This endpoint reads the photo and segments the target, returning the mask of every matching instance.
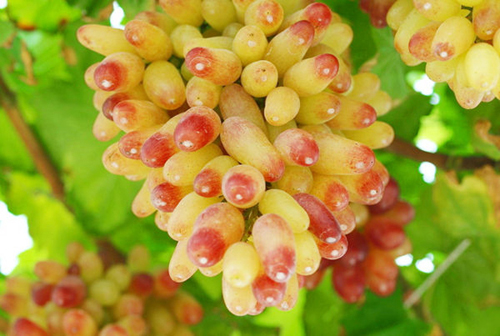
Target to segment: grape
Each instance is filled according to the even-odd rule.
[[[170,36],[173,46],[173,51],[175,56],[182,58],[184,58],[184,48],[186,43],[194,39],[203,38],[203,36],[199,30],[199,28],[186,24],[181,24],[174,28]]]
[[[139,85],[134,88],[128,91],[124,92],[111,93],[98,105],[100,105],[98,109],[103,111],[102,112],[108,119],[113,120],[113,111],[115,106],[122,101],[129,100],[144,100],[148,99],[145,91],[142,85]]]
[[[169,273],[168,269],[164,269],[160,271],[155,275],[155,295],[161,298],[168,298],[174,295],[180,286],[180,284],[172,280],[172,278]]]
[[[289,88],[280,86],[273,89],[267,95],[265,102],[264,115],[267,122],[273,126],[282,126],[292,121],[297,115],[302,104],[296,92]]]
[[[310,22],[314,28],[314,38],[312,44],[313,45],[317,44],[323,38],[330,23],[332,19],[332,13],[329,7],[322,3],[312,3],[303,9],[297,11],[291,15],[287,17],[283,23],[282,27],[287,27],[291,24],[301,20],[306,20]]]
[[[370,213],[375,214],[379,214],[387,211],[394,207],[399,198],[400,192],[399,187],[396,181],[391,178],[385,188],[383,197],[382,197],[381,201],[373,205],[369,206]]]
[[[245,66],[253,62],[260,60],[265,54],[268,43],[265,33],[258,26],[252,25],[247,25],[239,29],[235,35],[232,44],[232,50],[240,59],[243,66]]]
[[[319,240],[317,242],[318,249],[320,254],[322,258],[330,260],[335,260],[339,259],[343,257],[347,251],[348,247],[348,243],[347,239],[345,235],[341,235],[341,238],[337,242],[333,243],[326,243]]]
[[[257,302],[266,307],[270,306],[274,306],[280,303],[283,299],[285,295],[286,289],[286,282],[276,282],[274,281],[264,273],[262,273],[252,282],[252,290]]]
[[[242,316],[248,314],[256,304],[256,300],[254,296],[252,291],[252,287],[249,285],[241,287],[237,287],[233,285],[224,278],[223,277],[222,284],[222,293],[225,305],[231,313],[238,316]]]
[[[273,213],[283,217],[290,226],[293,232],[296,233],[304,232],[309,226],[309,217],[307,213],[291,195],[280,189],[271,189],[266,191],[258,206],[260,213],[265,214]]]
[[[329,175],[314,174],[314,182],[310,193],[318,198],[327,206],[329,210],[334,211],[339,211],[343,209],[348,206],[349,202],[349,194],[347,190],[344,186],[335,176]]]
[[[178,24],[168,15],[163,13],[152,11],[144,11],[138,13],[135,17],[135,19],[144,21],[156,26],[164,31],[168,34],[171,34],[173,30]]]
[[[193,49],[198,47],[218,49],[225,49],[231,51],[232,49],[232,44],[233,38],[224,36],[215,36],[209,37],[196,38],[189,40],[185,42],[183,50],[183,55],[185,59],[187,53]]]
[[[321,43],[328,46],[333,49],[336,54],[342,54],[348,47],[351,43],[353,39],[354,34],[352,28],[348,24],[341,22],[336,22],[332,20],[326,30],[325,35],[321,40]]]
[[[186,85],[186,101],[190,107],[201,106],[206,106],[212,109],[216,107],[219,103],[222,87],[204,79],[197,77],[193,76]]]
[[[34,284],[33,285],[31,289],[31,297],[34,303],[39,306],[44,306],[49,302],[51,301],[52,292],[55,285],[51,284],[45,283],[41,281]]]
[[[58,306],[64,308],[71,308],[79,306],[83,301],[87,293],[86,284],[77,276],[69,275],[71,276],[67,276],[57,283],[52,291],[51,300]]]
[[[66,267],[58,262],[52,261],[41,261],[37,263],[34,268],[34,272],[37,277],[42,281],[47,283],[54,284],[60,281],[64,277],[66,276]]]
[[[118,103],[113,109],[113,120],[118,127],[124,131],[128,132],[147,129],[156,125],[164,124],[169,119],[168,115],[164,110],[159,108],[151,102],[143,100],[125,100]]]
[[[203,18],[201,12],[201,0],[185,0],[181,2],[174,0],[160,0],[159,3],[163,10],[170,16],[179,24],[189,24],[195,26],[200,26],[203,21]]]
[[[184,151],[191,152],[196,151],[213,142],[218,136],[220,132],[221,124],[220,118],[215,111],[208,107],[202,106],[196,106],[198,107],[193,107],[186,111],[182,116],[174,131],[174,140],[178,148]]]
[[[297,274],[304,275],[310,275],[314,273],[318,269],[321,258],[318,247],[313,235],[310,231],[305,231],[300,233],[296,233],[294,236],[295,240],[296,256],[296,270]]]
[[[185,63],[187,67],[192,74],[198,77],[208,80],[217,85],[227,85],[236,81],[240,76],[242,69],[242,64],[237,55],[231,51],[222,49],[197,47],[190,50],[186,55]]]
[[[230,168],[235,166],[239,163],[231,157],[226,155],[222,155],[216,157],[210,161],[200,170],[193,183],[194,191],[199,195],[205,197],[214,197],[222,195],[222,181],[223,177]]]
[[[94,320],[88,313],[83,310],[79,309],[71,309],[64,314],[62,322],[63,328],[65,335],[72,336],[92,336],[97,334],[97,326]]]
[[[160,60],[151,63],[144,72],[143,85],[149,99],[159,107],[169,110],[173,110],[181,106],[185,100],[185,86],[180,75],[174,65],[169,62]]]
[[[135,49],[128,42],[123,34],[123,31],[119,29],[95,24],[89,24],[83,26],[78,29],[77,34],[78,41],[84,46],[89,49],[105,56],[113,54],[117,52],[126,52],[135,53]]]
[[[142,20],[135,19],[128,22],[125,26],[124,35],[127,40],[135,49],[138,55],[148,61],[167,60],[172,55],[173,47],[170,39],[166,32],[152,24]]]
[[[172,307],[172,311],[177,320],[181,323],[189,325],[194,325],[199,323],[203,318],[204,313],[203,309],[199,303],[191,295],[186,292],[179,291],[173,298],[170,302],[170,304]]]
[[[204,19],[211,27],[220,32],[222,32],[226,26],[227,26],[231,23],[236,22],[236,10],[232,4],[231,0],[204,0],[201,4],[201,13]]]
[[[255,97],[265,97],[278,85],[278,74],[275,64],[265,60],[260,60],[248,64],[243,70],[241,74],[241,83],[246,92]]]
[[[49,334],[43,329],[35,323],[26,318],[18,318],[14,323],[9,334],[13,336],[22,336],[26,335],[33,336],[48,336]]]
[[[100,331],[99,336],[127,336],[128,334],[126,330],[122,327],[118,325],[114,324],[108,324]]]
[[[334,94],[324,91],[309,97],[304,97],[300,99],[300,108],[296,117],[296,121],[303,124],[321,124],[335,118],[338,114],[342,105],[339,97]]]
[[[344,301],[351,303],[359,302],[364,296],[364,292],[366,281],[363,269],[360,265],[354,265],[353,267],[349,267],[341,265],[336,265],[332,274],[332,283],[335,289]]]
[[[227,250],[224,256],[223,263],[223,279],[230,287],[242,288],[250,286],[252,281],[255,279],[258,274],[260,266],[260,262],[259,257],[255,249],[251,244],[243,242],[238,242],[231,245]]]

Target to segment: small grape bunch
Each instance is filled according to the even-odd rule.
[[[454,92],[457,101],[464,109],[471,109],[476,107],[482,102],[488,102],[500,97],[500,2],[496,0],[397,0],[387,13],[387,23],[395,31],[394,44],[402,59],[408,65],[413,66],[426,62],[425,70],[428,77],[435,82],[447,82],[449,86]]]
[[[323,259],[321,265],[316,273],[301,280],[304,286],[309,289],[315,288],[323,278],[327,269],[331,267],[333,269],[331,281],[334,288],[340,297],[348,303],[360,302],[364,299],[365,287],[369,288],[375,294],[381,296],[388,296],[395,290],[398,273],[398,268],[395,262],[396,258],[411,252],[411,242],[405,234],[404,228],[414,217],[414,208],[408,203],[399,199],[399,187],[395,180],[391,178],[381,201],[373,206],[356,205],[357,223],[357,229],[347,235],[349,248],[343,258],[333,261]]]
[[[144,246],[138,245],[131,250],[125,263],[115,263],[106,250],[101,250],[100,254],[90,251],[86,251],[80,243],[70,243],[67,248],[67,255],[70,265],[66,266],[58,262],[48,260],[39,262],[35,265],[34,272],[39,281],[32,281],[18,276],[6,278],[6,293],[0,295],[0,308],[9,314],[11,322],[2,327],[8,336],[128,336],[163,335],[192,335],[189,326],[200,322],[203,317],[203,308],[190,294],[179,290],[179,284],[172,280],[166,267],[150,273],[150,254]]]
[[[109,141],[121,132],[126,132],[104,152],[103,161],[106,170],[133,180],[145,180],[132,205],[132,212],[141,218],[155,213],[155,224],[177,242],[168,270],[174,281],[186,281],[198,270],[206,276],[221,274],[225,305],[235,315],[259,314],[265,307],[274,306],[287,311],[294,306],[298,293],[298,275],[310,275],[318,269],[321,257],[338,260],[347,249],[345,236],[355,228],[355,215],[350,204],[374,204],[380,200],[389,178],[387,170],[375,157],[373,150],[388,146],[395,136],[392,127],[376,118],[390,110],[392,102],[388,94],[380,89],[380,79],[369,71],[351,75],[347,50],[353,38],[352,29],[324,4],[305,1],[243,0],[163,0],[159,2],[165,13],[141,12],[121,30],[97,25],[85,25],[78,30],[78,38],[84,46],[105,56],[104,60],[89,67],[85,76],[88,86],[95,90],[94,105],[100,112],[94,125],[94,133],[99,140]]]

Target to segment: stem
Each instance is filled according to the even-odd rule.
[[[0,106],[4,109],[6,113],[27,149],[34,162],[35,166],[42,176],[46,179],[50,186],[54,197],[63,202],[65,197],[64,186],[57,170],[33,132],[23,118],[21,113],[18,107],[16,97],[8,88],[0,77]]]
[[[444,273],[458,258],[466,249],[470,246],[471,242],[469,239],[464,239],[448,256],[441,265],[437,268],[435,272],[428,277],[404,302],[404,307],[409,308],[417,302],[421,298],[425,291],[429,289]]]
[[[472,170],[480,168],[486,165],[490,165],[494,167],[498,166],[500,162],[496,161],[484,156],[475,156],[467,157],[451,156],[443,154],[426,152],[403,140],[395,138],[391,145],[385,149],[388,151],[420,162],[426,161],[432,163],[437,167],[443,170]]]

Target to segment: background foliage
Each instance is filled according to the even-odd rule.
[[[325,2],[352,24],[355,35],[350,54],[355,70],[374,57],[376,62],[372,70],[382,78],[382,87],[397,101],[397,107],[382,119],[393,126],[399,139],[415,144],[418,140],[427,139],[437,143],[439,153],[447,155],[446,166],[439,168],[435,184],[425,183],[419,170],[421,156],[407,153],[413,159],[394,154],[391,150],[379,151],[378,156],[401,185],[402,197],[413,203],[417,211],[416,220],[406,228],[414,247],[412,264],[402,268],[398,289],[392,296],[382,299],[368,293],[365,304],[358,306],[344,304],[336,295],[327,276],[317,290],[301,293],[297,307],[287,314],[270,308],[259,317],[235,318],[221,304],[220,278],[195,277],[185,285],[206,308],[206,318],[195,330],[200,335],[366,335],[498,335],[500,328],[500,228],[498,210],[488,186],[498,182],[494,178],[484,179],[463,168],[464,157],[485,156],[495,160],[500,159],[500,151],[488,135],[488,126],[482,134],[474,131],[478,120],[490,120],[492,135],[500,130],[499,101],[483,104],[475,110],[464,110],[455,102],[452,92],[444,85],[435,85],[433,96],[425,96],[411,88],[423,74],[423,68],[408,68],[401,61],[392,44],[392,33],[389,28],[377,29],[371,27],[367,15],[360,11],[356,0],[330,0]],[[93,139],[91,131],[96,112],[92,106],[92,91],[85,86],[82,75],[89,65],[100,60],[100,56],[81,47],[75,39],[77,27],[90,22],[109,24],[109,15],[112,9],[110,0],[9,0],[7,9],[0,9],[0,95],[4,108],[0,110],[0,199],[6,203],[13,214],[26,214],[35,246],[21,255],[21,261],[15,273],[29,274],[35,261],[48,258],[63,261],[65,244],[78,239],[93,248],[95,239],[108,239],[125,251],[138,242],[144,244],[152,251],[156,264],[166,264],[173,249],[173,240],[157,229],[151,217],[141,220],[134,217],[129,206],[140,185],[110,174],[102,167],[100,156],[108,144]],[[12,98],[19,113],[28,124],[64,183],[64,198],[56,197],[45,179],[39,172],[5,108]],[[416,269],[417,260],[429,258],[437,268],[463,241],[470,245],[424,294],[416,304],[408,309],[403,304],[410,288],[418,288],[429,275]],[[151,6],[150,1],[122,0],[118,4],[125,9],[126,19]]]

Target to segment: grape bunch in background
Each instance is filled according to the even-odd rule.
[[[463,108],[470,109],[477,107],[481,102],[488,102],[500,97],[500,2],[496,0],[397,0],[388,11],[386,19],[389,26],[395,31],[394,42],[396,50],[401,54],[401,58],[407,65],[414,66],[422,63],[426,63],[425,71],[429,78],[436,82],[447,82],[450,88],[454,91],[457,101]]]
[[[154,213],[157,226],[178,242],[169,266],[170,274],[175,281],[184,282],[198,270],[208,277],[223,273],[222,283],[225,305],[235,315],[257,314],[270,305],[286,311],[294,306],[298,291],[297,275],[311,275],[318,269],[321,258],[339,259],[347,249],[346,235],[354,229],[356,220],[350,203],[373,204],[380,200],[389,178],[387,170],[375,157],[373,150],[390,145],[394,134],[389,124],[375,120],[391,108],[391,99],[380,87],[378,76],[367,72],[352,75],[346,51],[353,37],[351,28],[324,4],[299,1],[256,0],[197,0],[177,1],[163,0],[159,2],[165,13],[141,12],[121,30],[99,25],[85,25],[78,30],[78,39],[84,46],[105,56],[102,61],[89,67],[85,77],[88,86],[95,90],[94,105],[100,112],[94,124],[94,135],[105,142],[124,132],[103,154],[103,164],[109,172],[145,182],[131,205],[133,213],[142,218]]]
[[[0,322],[0,331],[6,332],[8,336],[132,336],[161,335],[184,336],[193,335],[188,326],[200,322],[203,317],[203,310],[200,304],[189,294],[179,290],[179,284],[172,280],[166,268],[158,269],[151,273],[149,251],[142,245],[135,246],[129,253],[125,262],[116,259],[116,250],[108,248],[101,249],[99,253],[85,250],[79,243],[70,243],[67,248],[68,266],[49,260],[37,262],[33,270],[39,281],[33,281],[19,277],[11,277],[6,279],[6,293],[0,295],[0,308],[9,314],[11,320],[2,327]]]
[[[327,269],[332,268],[332,285],[343,300],[350,303],[363,301],[366,287],[378,296],[388,296],[395,290],[398,273],[398,267],[395,262],[396,258],[411,252],[412,247],[409,239],[405,235],[404,228],[413,218],[415,213],[413,207],[408,203],[399,199],[399,187],[396,181],[391,178],[381,201],[373,206],[356,205],[355,210],[357,216],[356,229],[347,236],[349,248],[343,258],[335,261],[323,259],[319,269],[316,273],[303,279],[304,286],[309,289],[315,288],[323,278]]]

